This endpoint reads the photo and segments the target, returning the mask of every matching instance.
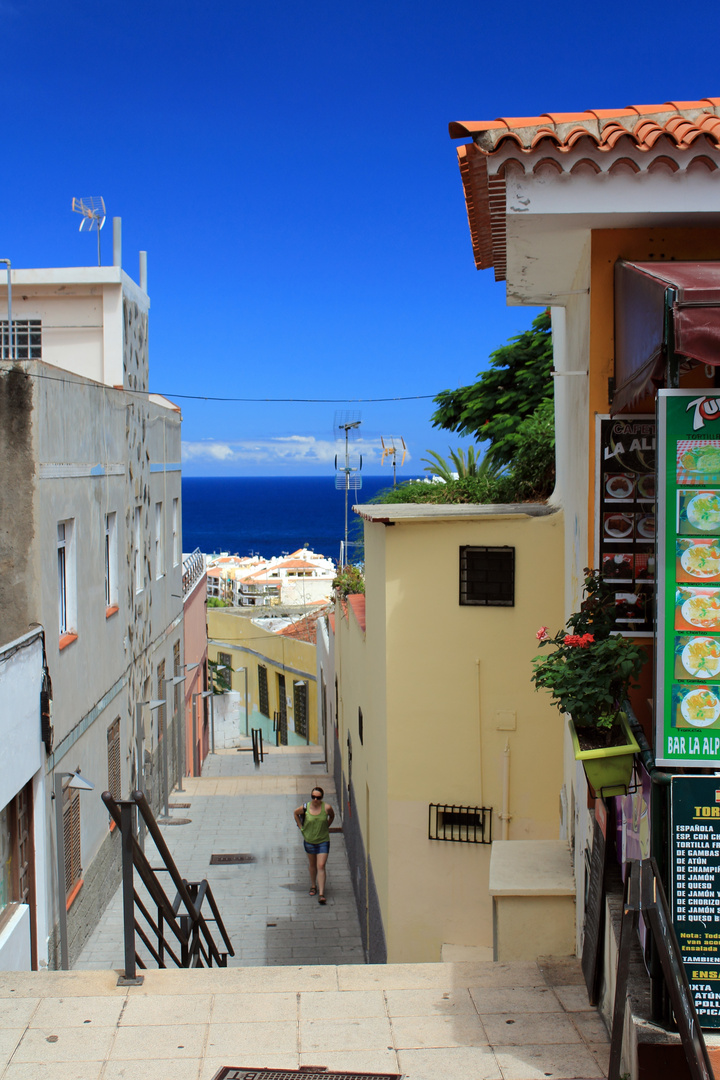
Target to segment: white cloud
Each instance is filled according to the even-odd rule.
[[[230,463],[269,465],[275,463],[305,463],[309,465],[322,465],[333,464],[337,453],[340,464],[344,459],[344,445],[334,441],[318,439],[312,436],[293,435],[266,439],[227,441],[205,440],[182,443],[182,454],[184,462],[219,461]],[[360,439],[351,443],[351,465],[361,453],[365,462],[378,462],[380,456],[379,449],[375,444]]]

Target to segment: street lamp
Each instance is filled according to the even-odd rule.
[[[167,742],[168,738],[167,725],[163,740],[163,795],[164,817],[169,819],[169,768]],[[174,687],[185,681],[186,676],[182,675],[178,675],[170,678],[163,679],[163,685],[166,702],[168,699],[168,694],[167,690],[168,684]],[[173,693],[173,719],[177,721],[176,712],[176,703],[175,696]]]
[[[136,703],[135,710],[135,733],[137,768],[136,787],[145,793],[144,756],[144,727],[142,711],[145,706],[149,706],[151,712],[166,704],[165,699],[153,699]],[[140,816],[138,835],[138,842],[143,848],[145,831],[145,824]]]
[[[196,699],[199,697],[203,699],[213,696],[213,690],[208,690],[197,692],[192,695],[192,728],[193,750],[193,776],[200,776],[200,769],[199,754],[197,750],[197,724]],[[213,753],[214,751],[214,725],[213,727]]]
[[[63,781],[67,779],[69,788],[87,791],[94,790],[94,784],[81,776],[79,768],[73,773],[62,772],[54,774],[54,784],[53,797],[55,801],[57,866],[58,916],[61,956],[61,970],[69,970],[69,957],[67,927],[67,916],[65,878],[65,852],[63,810]]]

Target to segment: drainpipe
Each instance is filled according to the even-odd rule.
[[[12,315],[12,294],[11,271],[11,261],[8,259],[0,259],[0,263],[5,263],[7,271],[7,300],[8,322],[9,358],[11,362],[14,358],[14,341]],[[2,358],[0,349],[0,359]]]
[[[510,766],[510,755],[509,738],[503,751],[502,775],[502,809],[499,816],[502,823],[502,841],[509,840],[509,823],[512,816],[509,811]]]

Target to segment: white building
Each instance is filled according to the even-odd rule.
[[[70,962],[78,953],[119,881],[119,841],[99,796],[105,789],[120,797],[142,782],[156,808],[159,802],[158,747],[182,688],[176,685],[168,706],[145,716],[144,764],[135,760],[135,703],[165,697],[163,679],[182,671],[180,412],[172,403],[148,393],[148,295],[117,264],[113,267],[12,270],[12,349],[6,319],[0,326],[0,461],[4,482],[0,489],[0,645],[6,645],[41,624],[45,632],[45,658],[52,682],[52,731],[41,754],[40,778],[33,772],[31,815],[43,825],[46,860],[43,875],[38,872],[34,930],[38,965],[58,963],[54,812],[50,797],[54,772],[81,773],[96,786],[90,793],[64,789],[65,879],[59,890],[67,911]],[[13,766],[6,752],[0,772],[0,803],[11,792],[5,775]],[[6,310],[7,290],[4,279],[0,284],[0,311]],[[14,739],[21,740],[20,719],[13,716]]]

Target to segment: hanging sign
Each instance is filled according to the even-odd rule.
[[[656,694],[656,764],[716,768],[720,765],[720,393],[699,394],[697,390],[659,390],[658,395],[658,592]]]
[[[720,850],[720,776],[673,776],[671,783],[671,904],[673,924],[700,1024],[703,1028],[720,1027]]]

